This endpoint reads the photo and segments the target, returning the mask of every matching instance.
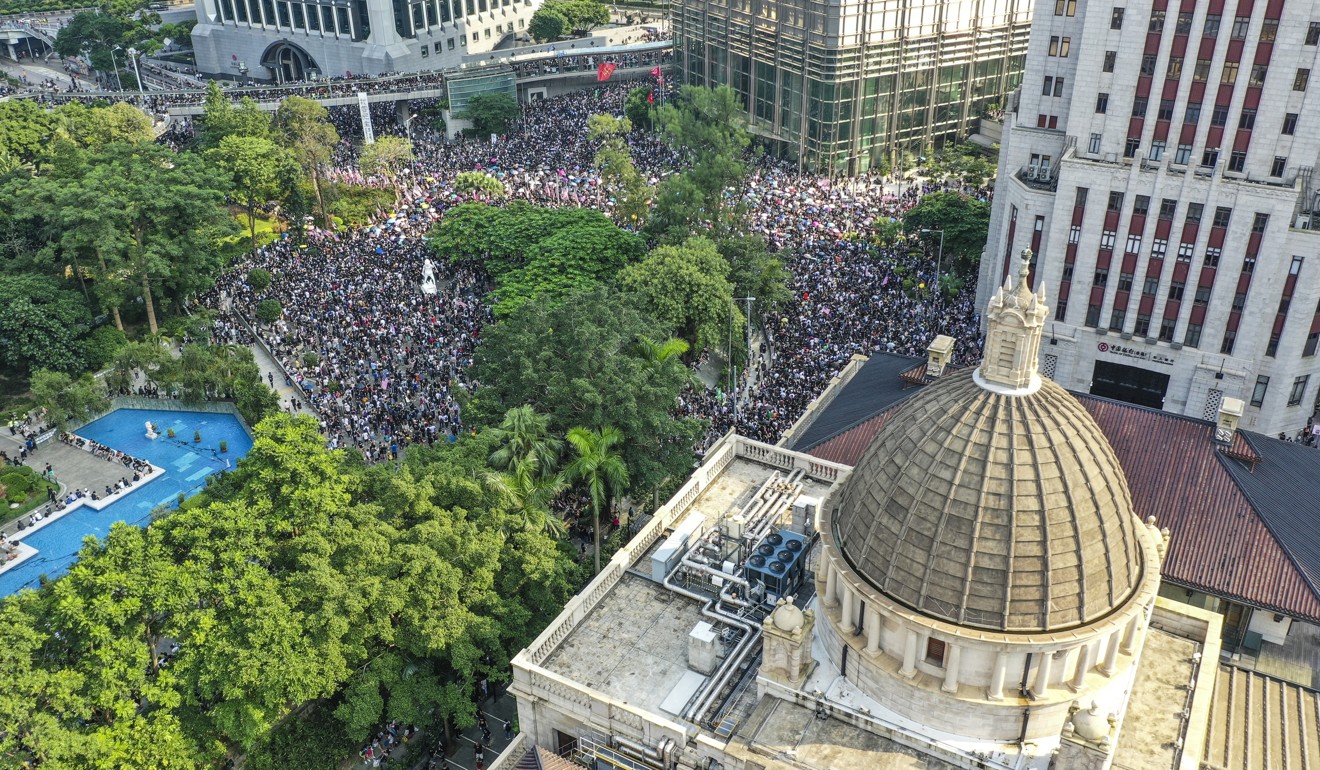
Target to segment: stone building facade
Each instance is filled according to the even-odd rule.
[[[460,65],[465,57],[490,51],[501,41],[522,34],[538,3],[529,0],[220,0],[194,0],[198,21],[192,35],[199,71],[232,78],[280,82],[353,75],[440,70]]]
[[[1314,4],[1249,3],[1088,2],[1041,0],[1036,9],[1023,83],[1006,116],[991,228],[979,278],[982,302],[1010,270],[1013,256],[1026,246],[1038,255],[1032,281],[1053,297],[1041,369],[1065,387],[1213,421],[1225,396],[1247,402],[1242,427],[1267,434],[1298,431],[1320,403],[1320,257],[1320,209],[1312,173],[1320,150],[1320,135],[1309,129],[1320,121],[1320,101],[1310,98],[1320,49],[1320,12]]]

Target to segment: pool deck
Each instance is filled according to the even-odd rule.
[[[72,489],[90,489],[102,494],[106,485],[112,485],[123,477],[132,475],[131,471],[119,463],[97,457],[84,450],[65,444],[54,438],[38,446],[36,455],[30,455],[26,465],[41,473],[47,462],[51,464],[56,480],[60,485],[60,499],[65,498]],[[21,445],[18,437],[9,435],[7,430],[0,430],[0,448],[15,457]],[[20,539],[33,530],[27,529],[18,531],[16,521],[6,521],[8,512],[0,509],[0,522],[5,522],[0,531],[10,537],[18,533]],[[54,507],[50,503],[38,509],[46,511]],[[140,483],[133,485],[132,490],[139,489]]]
[[[21,540],[39,531],[44,527],[83,507],[88,507],[99,511],[123,498],[136,492],[149,482],[166,474],[166,469],[153,466],[152,472],[125,489],[106,497],[96,500],[84,497],[68,505],[63,509],[49,514],[40,521],[19,531],[14,524],[12,528],[6,527],[6,534],[11,538]],[[38,551],[20,542],[18,557],[0,565],[0,574],[18,566],[28,559],[36,555]],[[84,451],[71,447],[67,447],[86,455],[89,459],[103,462],[121,468],[125,468],[121,464],[102,460]]]

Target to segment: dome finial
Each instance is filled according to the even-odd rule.
[[[1039,389],[1038,358],[1044,320],[1048,312],[1043,291],[1039,295],[1032,292],[1029,280],[1033,251],[1023,248],[1018,274],[1018,285],[1014,291],[1009,281],[992,297],[987,310],[987,337],[982,363],[975,373],[975,379],[983,388],[1011,395],[1027,395]]]

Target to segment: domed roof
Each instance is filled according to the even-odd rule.
[[[1141,580],[1141,557],[1131,499],[1123,472],[1104,434],[1077,400],[1048,379],[1030,396],[1007,395],[983,388],[968,371],[940,380],[912,398],[878,433],[843,486],[833,526],[837,545],[854,570],[878,591],[921,613],[959,625],[1016,632],[1057,630],[1077,626],[1102,617],[1129,597]]]
[[[802,611],[790,602],[781,600],[781,604],[772,612],[772,619],[775,627],[783,631],[792,632],[801,628],[805,620]]]
[[[958,625],[1007,632],[1043,632],[1072,628],[1100,619],[1128,599],[1142,581],[1144,567],[1138,525],[1124,473],[1105,435],[1078,401],[1058,385],[1038,375],[1036,363],[1042,324],[1048,312],[1043,295],[1033,294],[1027,284],[1029,251],[1025,253],[1016,293],[1006,284],[987,308],[986,357],[977,371],[946,375],[909,400],[880,430],[842,487],[832,521],[835,544],[856,573],[882,594],[924,615]]]

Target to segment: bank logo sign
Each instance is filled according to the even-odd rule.
[[[1143,350],[1120,345],[1111,345],[1104,341],[1097,343],[1097,350],[1101,353],[1106,353],[1165,366],[1172,366],[1175,362],[1174,358],[1156,351]]]

